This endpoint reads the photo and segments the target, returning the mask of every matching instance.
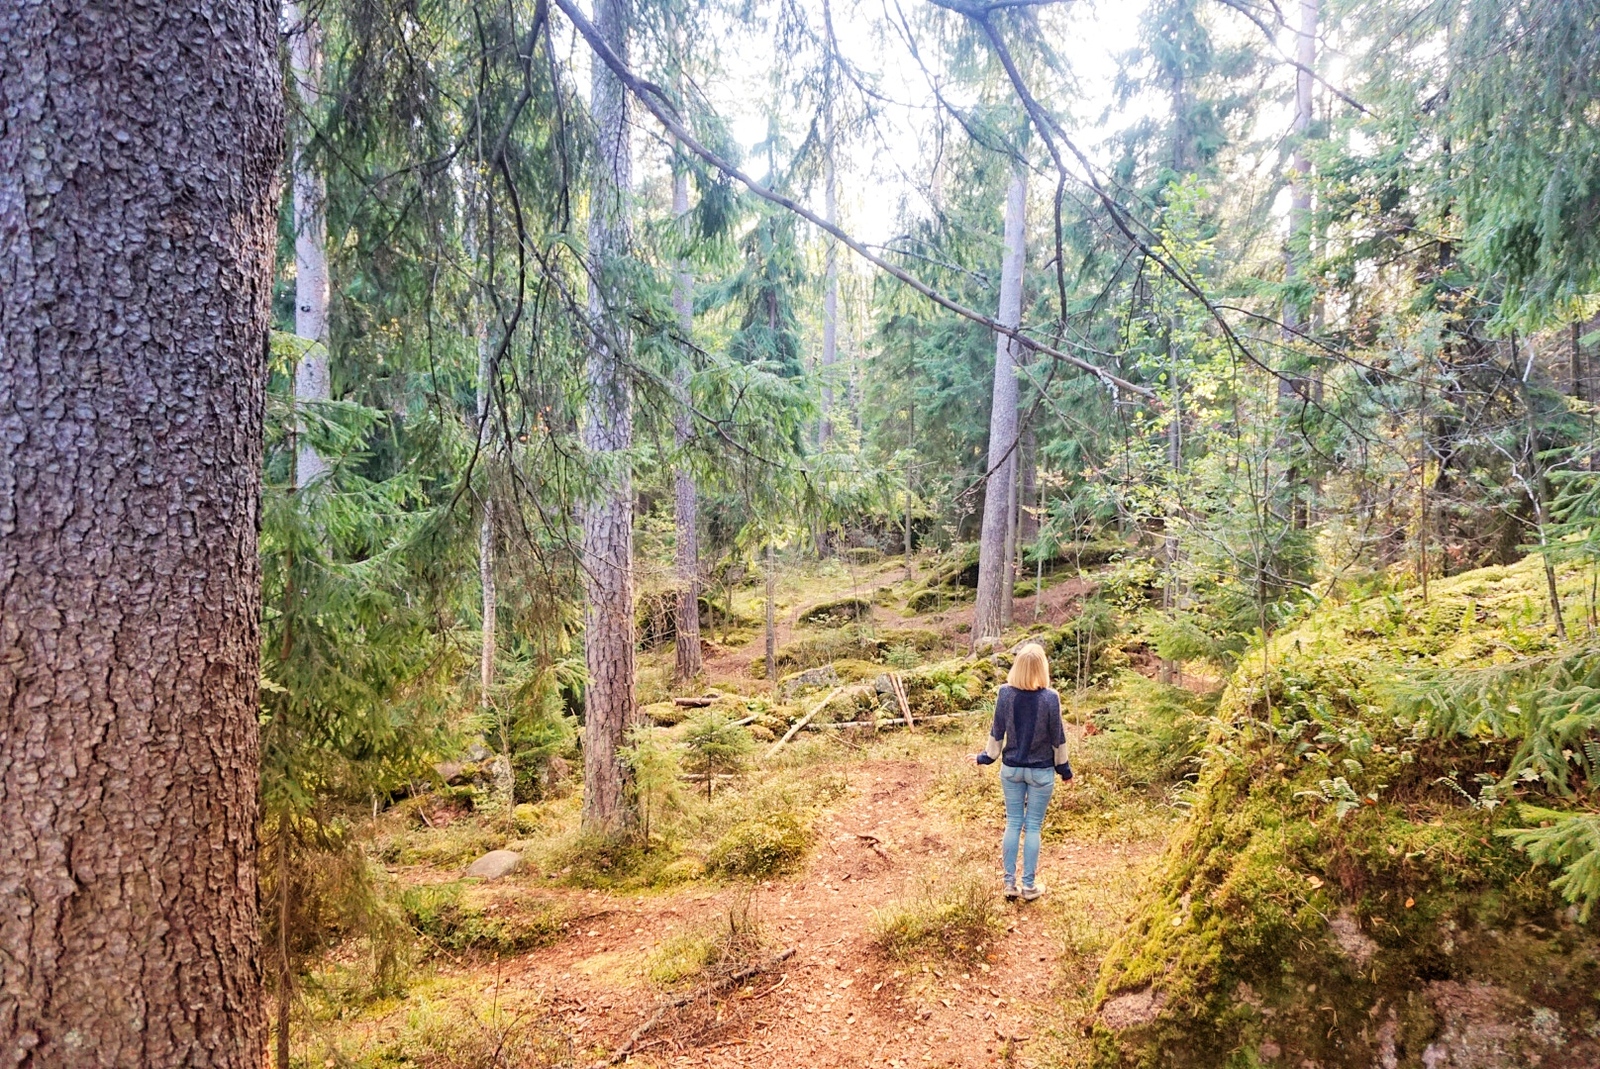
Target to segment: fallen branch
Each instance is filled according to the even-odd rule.
[[[881,728],[899,726],[915,726],[902,717],[884,720],[843,722],[805,725],[810,730],[825,730],[868,727]],[[930,715],[921,718],[922,722],[956,719],[970,716],[973,711],[959,713]]]
[[[891,860],[887,854],[881,847],[881,841],[878,837],[864,833],[855,833],[856,837],[867,844],[878,856],[887,862]]]
[[[843,690],[845,686],[839,686],[833,690],[805,716],[789,728],[788,732],[764,755],[769,759],[802,730],[825,707]]]
[[[900,673],[896,672],[889,675],[891,688],[899,706],[908,729],[914,729],[914,722],[908,699]]]
[[[626,1059],[637,1047],[641,1039],[655,1027],[670,1010],[677,1009],[701,998],[712,995],[765,972],[792,957],[796,953],[792,947],[781,952],[765,962],[746,967],[718,980],[709,986],[661,1003],[651,1017],[634,1031],[628,1040],[607,1059],[596,1064],[594,1069],[616,1064]]]
[[[719,699],[713,695],[705,697],[673,697],[673,705],[682,708],[705,708],[715,703]]]

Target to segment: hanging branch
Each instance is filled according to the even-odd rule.
[[[703,145],[673,114],[673,105],[666,91],[636,76],[611,49],[572,0],[555,0],[556,5],[584,38],[596,56],[610,68],[616,77],[684,147],[729,177],[741,183],[754,194],[797,215],[832,236],[862,258],[945,309],[997,333],[1004,334],[1030,350],[1093,375],[1108,385],[1157,403],[1156,391],[1133,383],[1096,364],[1039,342],[1016,328],[1009,327],[942,294],[899,267],[877,255],[837,225],[832,224],[789,197],[771,190]]]

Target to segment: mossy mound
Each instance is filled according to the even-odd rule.
[[[433,949],[498,955],[524,952],[559,941],[566,929],[566,917],[559,905],[530,892],[489,892],[458,882],[410,886],[400,893],[400,908],[409,927]]]
[[[723,875],[758,879],[791,871],[799,866],[812,843],[813,833],[809,825],[793,812],[779,811],[736,823],[713,845],[708,858],[708,868]]]
[[[1159,877],[1101,967],[1094,1024],[1097,1065],[1104,1067],[1318,1066],[1322,1069],[1437,1066],[1600,1065],[1600,931],[1551,884],[1557,870],[1534,867],[1505,832],[1530,822],[1524,800],[1592,811],[1596,786],[1575,772],[1564,789],[1527,768],[1524,742],[1508,724],[1461,718],[1470,697],[1528,660],[1572,655],[1552,637],[1541,562],[1530,560],[1509,568],[1485,569],[1434,584],[1426,604],[1418,591],[1325,608],[1270,643],[1265,656],[1249,655],[1224,694],[1209,736],[1189,819],[1168,846]],[[1585,578],[1573,572],[1560,584],[1576,605]]]
[[[851,596],[823,602],[809,608],[800,613],[797,619],[800,624],[827,627],[836,627],[871,619],[872,611],[870,599]]]
[[[907,609],[914,614],[922,614],[939,611],[951,605],[971,599],[974,591],[966,587],[933,585],[923,587],[911,594],[907,601]]]

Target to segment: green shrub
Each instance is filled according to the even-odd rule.
[[[792,812],[778,811],[737,823],[721,836],[712,848],[708,860],[709,868],[723,875],[758,879],[791,871],[801,863],[812,843],[813,835],[811,828]]]
[[[742,772],[746,758],[754,747],[750,733],[723,712],[713,710],[699,715],[689,721],[683,738],[684,754],[682,765],[690,774],[704,778],[707,797],[712,797],[717,776]]]
[[[1094,714],[1094,723],[1103,733],[1096,741],[1098,750],[1106,756],[1122,781],[1132,785],[1172,783],[1195,770],[1199,752],[1205,740],[1214,698],[1203,698],[1186,689],[1155,682],[1133,671],[1121,671],[1106,694],[1106,705]]]
[[[890,906],[874,914],[874,938],[879,949],[892,959],[943,958],[979,960],[1005,927],[997,900],[987,880],[975,874],[967,874],[937,886],[908,901]]]

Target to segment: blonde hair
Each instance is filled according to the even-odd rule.
[[[1016,689],[1033,691],[1048,688],[1050,684],[1049,664],[1045,652],[1039,644],[1030,642],[1021,647],[1009,672],[1007,682]]]

